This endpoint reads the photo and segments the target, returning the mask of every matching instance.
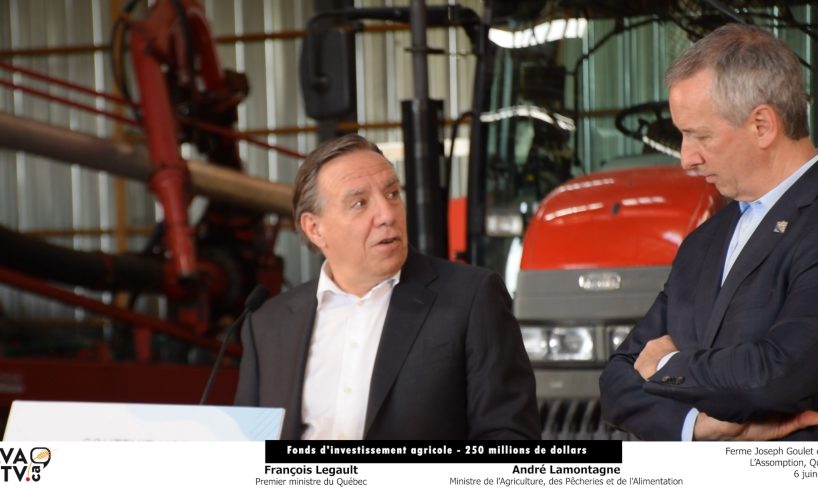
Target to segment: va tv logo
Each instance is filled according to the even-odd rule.
[[[42,470],[50,463],[51,455],[51,450],[45,447],[35,447],[26,453],[22,448],[6,448],[0,447],[0,470],[3,482],[15,481],[31,481],[36,482],[40,480]]]

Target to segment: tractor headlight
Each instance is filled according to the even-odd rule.
[[[632,329],[632,325],[619,325],[608,327],[609,352],[612,353],[620,346]]]
[[[593,359],[594,349],[593,337],[591,328],[587,327],[555,327],[550,330],[548,342],[549,347],[548,360],[559,361],[588,361]]]
[[[529,357],[533,361],[540,361],[544,360],[548,352],[548,339],[545,329],[538,327],[521,327],[522,336],[524,345]]]
[[[521,328],[525,347],[530,359],[534,361],[590,361],[594,359],[594,343],[593,328],[585,326],[571,326],[533,327],[525,326]]]

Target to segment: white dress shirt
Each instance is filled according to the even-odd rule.
[[[394,286],[399,282],[400,272],[376,285],[362,297],[345,292],[339,288],[329,275],[326,261],[321,269],[316,295],[318,303],[314,328],[307,360],[302,399],[302,419],[306,427],[302,435],[302,439],[362,439],[372,372],[385,319]]]

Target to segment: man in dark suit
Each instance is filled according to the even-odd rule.
[[[718,439],[818,439],[818,319],[818,169],[815,149],[809,139],[806,110],[807,105],[800,62],[790,49],[761,28],[728,24],[702,39],[676,60],[665,75],[673,121],[682,133],[681,164],[686,169],[703,176],[733,202],[692,233],[680,246],[666,285],[651,308],[611,358],[600,379],[603,418],[643,439],[662,440]]]
[[[319,146],[303,163],[296,178],[293,202],[296,227],[310,248],[321,252],[325,258],[320,277],[269,300],[245,323],[242,333],[244,350],[236,399],[238,405],[284,407],[286,411],[282,439],[496,439],[540,438],[532,369],[523,346],[519,326],[510,311],[510,298],[500,277],[489,271],[421,255],[408,247],[405,211],[395,170],[376,146],[358,135],[348,135]]]

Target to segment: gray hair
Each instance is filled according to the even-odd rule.
[[[710,93],[719,114],[735,126],[740,126],[758,105],[768,104],[777,112],[782,121],[785,134],[794,140],[809,136],[807,113],[807,101],[801,65],[795,53],[784,43],[762,28],[738,24],[727,24],[713,31],[690,47],[670,66],[665,75],[665,84],[669,89],[676,83],[689,78],[706,69],[712,69],[714,74]]]
[[[358,134],[349,134],[323,142],[307,156],[298,171],[294,181],[293,208],[294,226],[297,233],[311,250],[319,252],[316,246],[308,239],[300,225],[300,217],[305,213],[319,214],[322,206],[321,197],[318,190],[318,175],[321,168],[332,160],[340,156],[357,151],[363,150],[372,151],[383,156],[382,152],[378,146]]]

